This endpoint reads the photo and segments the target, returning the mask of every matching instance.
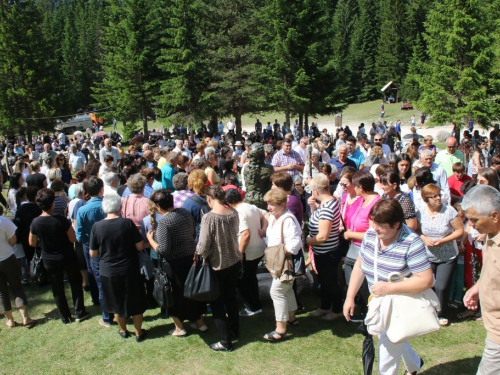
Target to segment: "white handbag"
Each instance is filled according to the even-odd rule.
[[[440,327],[436,310],[440,310],[439,301],[437,296],[433,290],[430,288],[422,292],[414,294],[400,294],[387,296],[384,298],[391,298],[391,306],[385,329],[388,337],[391,342],[395,344],[410,340],[416,337],[421,336],[439,330]],[[379,245],[377,241],[374,251],[374,275],[375,283],[378,282],[377,263]],[[390,282],[394,279],[389,277]]]

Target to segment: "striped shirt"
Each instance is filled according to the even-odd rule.
[[[318,254],[324,254],[337,249],[339,242],[340,208],[337,199],[332,199],[319,207],[311,216],[309,223],[309,227],[310,235],[313,237],[317,235],[319,231],[319,220],[327,220],[333,223],[327,240],[321,244],[312,246],[313,253]]]
[[[378,264],[377,268],[378,280],[384,282],[388,281],[389,275],[394,272],[400,273],[405,277],[409,277],[413,274],[423,272],[431,267],[426,252],[425,245],[418,235],[404,224],[403,225],[397,240],[388,247],[379,251],[378,256]],[[374,252],[376,241],[380,241],[371,227],[366,233],[361,246],[360,255],[362,260],[361,267],[364,274],[370,287],[374,284]]]

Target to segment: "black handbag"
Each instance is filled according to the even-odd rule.
[[[302,249],[299,249],[299,251],[297,255],[293,255],[292,258],[294,269],[294,276],[301,276],[305,274],[306,272],[305,260],[304,253]]]
[[[200,266],[195,256],[192,267],[189,272],[184,287],[184,297],[197,301],[204,302],[210,302],[216,300],[220,295],[220,290],[218,280],[207,258]]]
[[[171,281],[170,281],[165,272],[162,268],[162,264],[161,257],[159,257],[159,267],[153,269],[154,280],[153,295],[158,305],[162,308],[168,309],[174,306],[174,301]]]
[[[45,285],[48,281],[47,272],[43,264],[42,256],[42,252],[40,248],[35,248],[34,257],[33,255],[32,264],[33,269],[31,273],[32,277],[32,280],[37,282],[40,285]]]

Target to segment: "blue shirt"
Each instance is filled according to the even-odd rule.
[[[360,165],[363,164],[364,164],[365,160],[363,153],[356,149],[352,155],[348,155],[348,158],[356,163],[356,168],[359,169]]]
[[[102,209],[102,197],[95,197],[90,199],[87,203],[78,210],[77,216],[76,237],[79,243],[89,243],[90,238],[90,234],[92,229],[93,224],[104,219],[106,215]]]
[[[352,167],[356,169],[358,169],[355,162],[352,160],[348,158],[347,159],[345,163],[340,162],[338,156],[337,158],[334,158],[330,159],[329,163],[336,166],[339,174],[343,167],[346,166]]]
[[[147,183],[146,183],[143,194],[144,197],[149,198],[152,193],[153,193],[154,189],[152,186]],[[124,191],[122,195],[122,199],[123,198],[132,194],[129,188],[127,187]]]
[[[162,174],[162,184],[163,188],[167,189],[171,189],[172,193],[175,189],[172,182],[173,177],[175,174],[175,172],[173,168],[170,164],[166,163],[162,166],[161,170]]]

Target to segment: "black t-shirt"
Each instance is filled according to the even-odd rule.
[[[32,186],[36,186],[40,188],[40,189],[44,188],[44,181],[46,180],[46,176],[44,174],[40,173],[36,173],[30,174],[26,179],[26,183],[28,187]]]
[[[66,232],[68,231],[71,225],[70,221],[64,216],[58,214],[54,214],[50,216],[40,216],[34,219],[29,230],[39,238],[42,251],[42,258],[45,258],[49,260],[61,260],[68,259],[72,256],[75,256],[74,247],[72,242],[70,242]]]
[[[137,250],[135,244],[143,241],[142,236],[133,221],[127,218],[119,218],[107,220],[102,220],[94,224],[91,232],[89,245],[91,250],[99,250],[99,255],[100,259],[99,266],[100,275],[107,277],[126,275],[135,268],[138,270],[139,264]]]
[[[15,217],[13,222],[17,227],[16,234],[18,241],[22,243],[24,247],[27,243],[28,245],[28,240],[30,229],[33,219],[41,215],[43,211],[35,204],[28,203],[20,205],[16,212]]]

